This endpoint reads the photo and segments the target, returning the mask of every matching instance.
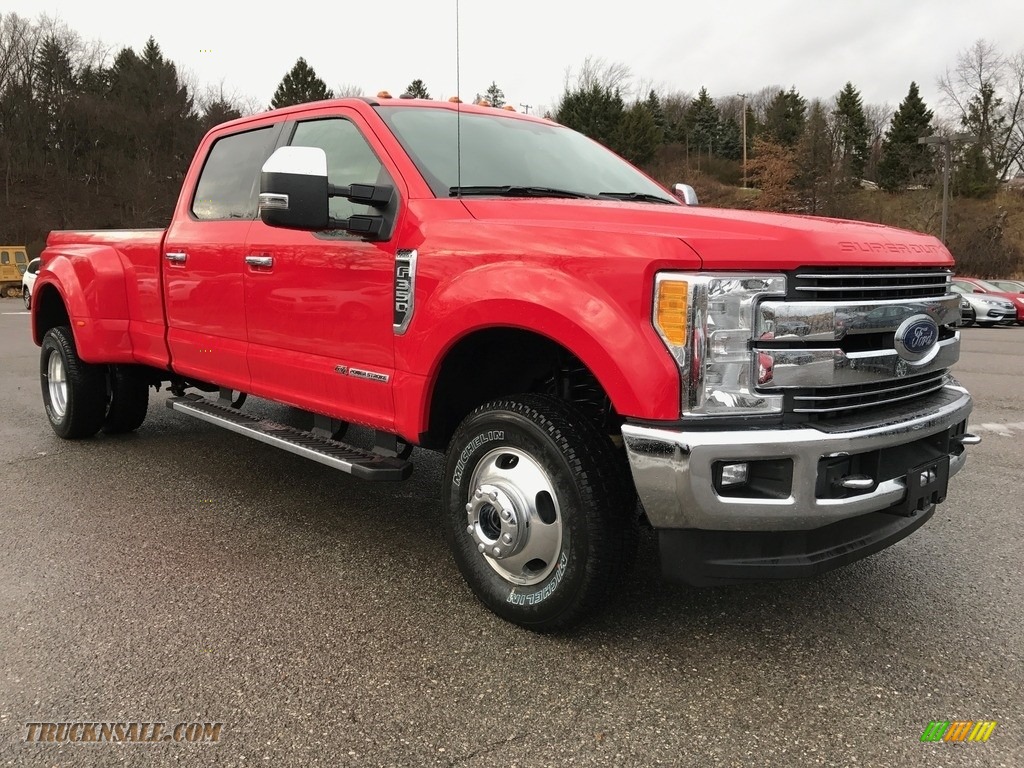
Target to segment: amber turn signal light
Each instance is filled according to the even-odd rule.
[[[688,303],[688,284],[683,281],[664,280],[658,283],[656,318],[659,329],[669,343],[680,346],[685,345],[686,337],[686,323]]]

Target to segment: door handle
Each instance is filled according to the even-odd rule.
[[[165,259],[169,262],[175,264],[185,264],[187,259],[187,254],[184,252],[167,252],[165,255]]]
[[[268,268],[273,266],[273,256],[268,256],[250,255],[245,257],[245,264],[256,267]]]

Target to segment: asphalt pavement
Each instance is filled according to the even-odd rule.
[[[653,535],[642,537],[637,568],[599,615],[569,635],[539,636],[506,623],[481,608],[461,579],[444,544],[438,516],[441,456],[416,450],[414,478],[402,484],[369,484],[167,410],[163,392],[152,397],[148,421],[134,434],[67,443],[54,437],[41,408],[37,355],[19,301],[1,300],[0,313],[0,766],[210,765],[323,766],[1024,766],[1024,593],[1021,503],[1024,472],[1024,328],[966,329],[957,375],[977,398],[972,424],[982,437],[934,518],[913,536],[874,556],[813,580],[698,589],[661,582]],[[25,744],[29,722],[223,722],[218,743]],[[933,721],[997,721],[986,743],[921,743],[923,729]],[[281,415],[282,408],[257,402],[245,407]]]

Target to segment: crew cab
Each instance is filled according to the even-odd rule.
[[[414,446],[446,454],[440,501],[451,553],[475,595],[501,617],[536,630],[566,628],[600,605],[628,568],[639,524],[657,529],[663,573],[697,585],[813,575],[881,550],[927,522],[965,461],[971,396],[949,373],[959,354],[959,296],[951,290],[953,259],[939,240],[923,234],[848,221],[700,208],[685,187],[680,198],[587,137],[545,119],[485,107],[417,100],[351,99],[311,103],[235,120],[212,129],[196,151],[167,230],[51,232],[33,295],[32,334],[40,349],[44,411],[57,435],[74,439],[138,429],[146,418],[150,388],[169,385],[168,408],[373,482],[407,479]],[[246,395],[307,411],[312,428],[299,430],[245,412]],[[352,422],[370,428],[372,446],[343,442]]]

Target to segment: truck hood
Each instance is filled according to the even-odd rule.
[[[640,235],[681,239],[697,253],[704,269],[794,269],[808,265],[876,266],[898,264],[909,266],[953,266],[952,256],[936,237],[876,224],[808,216],[628,202],[563,199],[483,199],[463,198],[462,202],[475,219],[503,224],[607,233],[609,249],[614,249],[614,235]]]

